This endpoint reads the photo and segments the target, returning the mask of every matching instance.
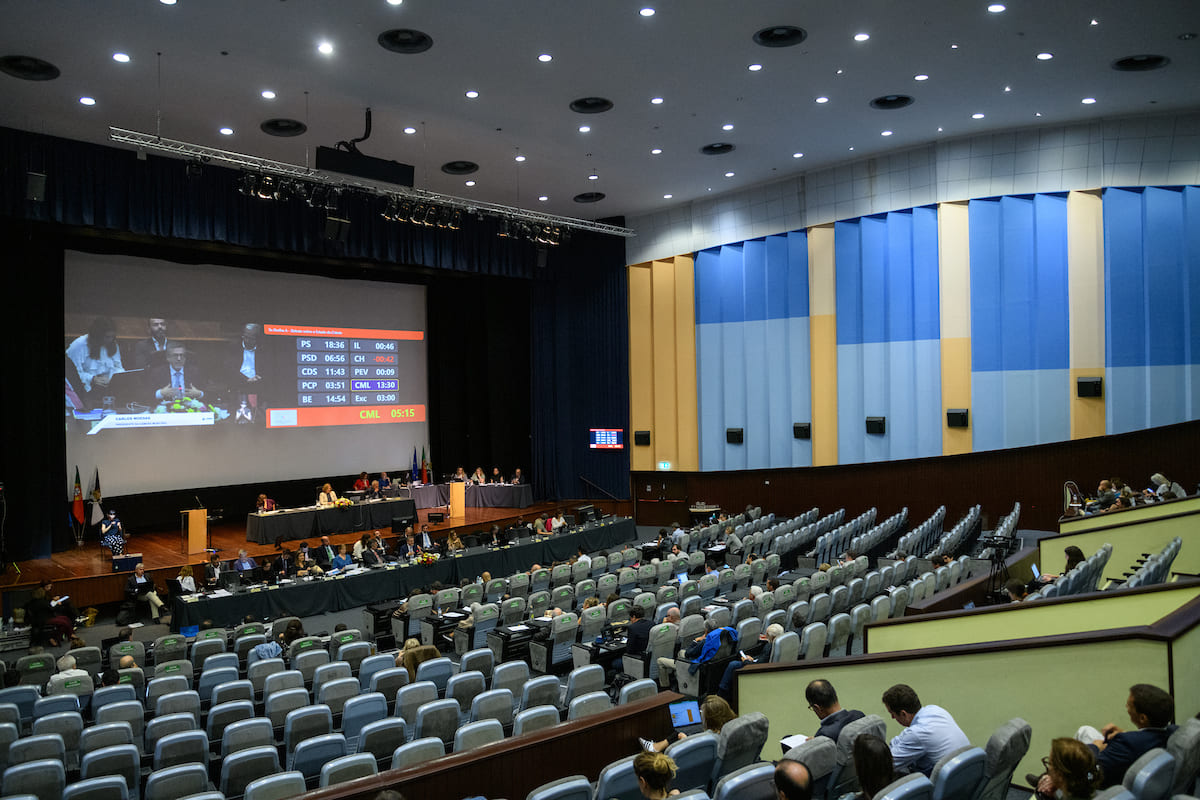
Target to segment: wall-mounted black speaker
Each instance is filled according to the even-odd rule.
[[[1085,397],[1103,397],[1103,377],[1081,377],[1077,379],[1077,396],[1082,398]]]
[[[327,216],[324,227],[324,235],[326,240],[337,241],[343,244],[347,242],[351,223],[349,220],[344,219],[332,216]]]
[[[732,444],[743,444],[743,428],[728,428],[726,432],[727,443]]]
[[[435,512],[431,511],[428,515],[428,522],[433,523],[439,523],[444,522],[445,518],[445,512]]]
[[[651,434],[649,430],[634,431],[634,442],[635,446],[649,446],[651,442]]]
[[[964,428],[968,427],[969,421],[969,409],[958,408],[960,409],[947,409],[946,416],[947,426],[953,428]]]
[[[811,438],[811,423],[794,423],[793,428],[793,435],[795,439],[807,440]]]
[[[869,434],[885,434],[886,430],[886,417],[866,417],[866,432]]]

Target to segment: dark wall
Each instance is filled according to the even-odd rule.
[[[0,481],[5,482],[7,550],[14,561],[43,556],[73,545],[61,476],[74,467],[65,463],[62,420],[63,254],[64,248],[340,278],[423,283],[427,288],[431,460],[438,473],[457,465],[520,466],[532,475],[536,497],[628,495],[628,460],[610,459],[594,470],[585,440],[587,425],[622,425],[628,414],[627,326],[623,240],[581,233],[541,256],[531,242],[497,238],[498,222],[468,216],[460,231],[399,224],[381,219],[382,199],[364,195],[344,195],[336,214],[352,222],[346,242],[324,238],[325,210],[309,208],[301,199],[274,203],[237,194],[237,171],[205,165],[199,177],[188,177],[183,161],[153,157],[141,161],[130,151],[0,129],[0,251],[7,281],[0,353],[6,371],[0,385]],[[120,498],[122,517],[147,526],[173,527],[181,498],[190,506],[194,489]],[[245,487],[215,487],[198,492],[206,505],[239,514],[245,509]],[[26,171],[48,175],[44,202],[25,199]],[[606,370],[582,367],[602,342]],[[580,474],[591,475],[604,491],[580,490]],[[310,502],[311,481],[297,481],[305,502]],[[397,464],[407,464],[412,454],[399,454]],[[277,486],[281,500],[293,489]]]
[[[818,505],[822,511],[845,507],[849,518],[874,505],[883,519],[907,505],[910,525],[927,519],[941,504],[947,507],[947,529],[974,504],[981,504],[985,530],[1010,511],[1015,501],[1022,503],[1019,528],[1056,531],[1063,506],[1063,482],[1074,479],[1085,494],[1092,494],[1101,479],[1119,477],[1138,490],[1150,485],[1150,474],[1161,472],[1195,494],[1200,477],[1194,456],[1200,446],[1200,422],[1189,422],[1139,432],[1005,450],[912,460],[785,470],[662,474],[639,472],[632,475],[638,523],[662,525],[686,515],[686,502],[705,501],[738,510],[751,503],[774,513],[793,515]]]

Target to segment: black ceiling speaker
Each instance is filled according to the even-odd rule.
[[[869,434],[885,434],[886,430],[886,417],[866,417],[866,432]]]
[[[947,422],[947,426],[953,428],[966,428],[969,424],[969,410],[964,408],[947,409],[946,416]]]
[[[811,423],[794,423],[793,428],[793,435],[795,439],[806,440],[811,439]]]
[[[728,428],[726,432],[727,443],[732,444],[743,444],[743,428]]]
[[[1103,397],[1103,378],[1099,377],[1081,377],[1077,379],[1077,396],[1082,398],[1087,397]]]

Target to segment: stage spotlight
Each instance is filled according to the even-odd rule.
[[[398,203],[398,208],[393,218],[398,222],[406,222],[410,219],[412,212],[412,203],[407,200],[403,200]]]
[[[451,209],[443,207],[439,210],[436,222],[437,227],[440,228],[445,229],[449,227],[451,219]]]
[[[501,226],[496,235],[500,238],[513,238],[513,231],[510,219],[506,217],[501,219]]]
[[[328,211],[335,211],[338,209],[341,192],[341,190],[335,187],[328,188],[325,201],[325,209]]]
[[[427,227],[433,227],[436,223],[437,218],[439,211],[438,207],[434,206],[430,206],[426,212],[422,224]]]
[[[318,184],[312,186],[311,191],[307,198],[308,205],[313,208],[325,208],[326,203],[327,189],[325,186]]]
[[[274,193],[274,199],[278,202],[287,202],[291,200],[296,187],[291,182],[284,180],[277,181],[277,187]]]
[[[421,224],[424,218],[427,208],[422,204],[414,204],[408,220],[413,224]]]
[[[237,189],[239,193],[248,196],[255,196],[257,189],[257,177],[250,173],[243,173],[239,179]]]
[[[276,179],[271,176],[266,175],[259,176],[256,196],[262,199],[273,199],[276,186]]]
[[[457,209],[452,212],[448,226],[452,230],[456,231],[460,229],[463,221],[463,213],[461,209]]]
[[[397,219],[398,209],[398,203],[396,197],[391,197],[387,199],[384,210],[381,215],[385,220],[394,221]]]

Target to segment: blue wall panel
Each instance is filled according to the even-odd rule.
[[[805,443],[792,443],[791,423],[810,420],[807,239],[806,232],[794,232],[701,251],[695,261],[700,469],[713,470],[801,466],[811,465],[811,448]],[[726,444],[726,428],[743,428],[744,445]]]
[[[838,345],[839,407],[838,461],[842,464],[937,456],[942,454],[940,359],[940,340]],[[866,434],[865,419],[869,416],[881,416],[886,418],[886,434]]]
[[[972,373],[972,408],[973,450],[978,451],[1016,447],[1070,440],[1070,396],[1072,391],[1068,369],[1058,370],[1017,370]]]
[[[1033,195],[970,201],[969,208],[969,234],[971,285],[972,371],[1051,369],[1066,369],[1069,365],[1069,349],[1067,255],[1066,196],[1062,195]]]

